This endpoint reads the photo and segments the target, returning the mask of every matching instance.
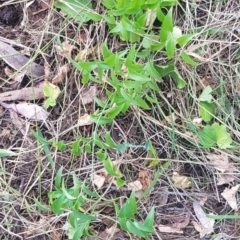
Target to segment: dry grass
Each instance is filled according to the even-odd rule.
[[[190,67],[177,57],[175,63],[188,85],[182,90],[177,89],[173,83],[166,79],[161,84],[161,92],[155,96],[159,101],[159,106],[153,106],[152,111],[143,111],[133,106],[127,113],[116,118],[113,126],[103,127],[87,126],[77,127],[78,118],[85,113],[93,113],[97,108],[94,102],[82,106],[82,96],[92,85],[96,85],[99,98],[105,99],[104,87],[91,82],[85,85],[81,85],[81,76],[78,70],[72,67],[61,87],[62,93],[57,105],[51,111],[50,119],[43,123],[36,123],[21,119],[22,130],[12,121],[9,112],[0,107],[0,149],[21,149],[21,154],[17,157],[2,158],[0,162],[0,239],[68,239],[63,229],[68,213],[57,215],[51,212],[40,212],[36,206],[34,198],[38,199],[43,204],[48,205],[47,193],[54,189],[54,178],[60,166],[64,167],[63,175],[68,179],[68,186],[72,184],[71,173],[75,172],[81,181],[89,179],[88,186],[102,196],[96,201],[90,201],[88,209],[101,215],[102,222],[97,222],[93,227],[96,232],[103,232],[115,219],[113,204],[114,200],[121,202],[121,197],[131,194],[126,188],[117,189],[110,185],[98,191],[91,183],[91,175],[102,167],[93,150],[92,154],[84,152],[78,157],[74,156],[69,149],[61,153],[49,145],[56,169],[51,169],[45,155],[31,132],[38,126],[46,139],[63,140],[69,147],[79,136],[90,137],[95,130],[102,136],[110,129],[114,129],[116,137],[120,134],[131,144],[138,145],[150,140],[156,149],[160,164],[171,160],[171,167],[161,175],[147,200],[139,204],[139,219],[144,219],[152,206],[156,206],[155,224],[173,224],[174,220],[186,213],[190,214],[191,220],[196,220],[192,206],[192,202],[207,197],[205,205],[207,211],[218,215],[231,214],[239,215],[239,210],[233,213],[220,193],[229,185],[217,186],[218,175],[206,156],[210,153],[222,153],[219,149],[204,150],[199,144],[189,141],[188,131],[193,128],[192,119],[198,116],[198,106],[197,99],[202,79],[208,77],[218,89],[216,100],[218,113],[215,117],[217,121],[226,125],[234,140],[239,143],[240,133],[240,111],[239,107],[240,63],[235,58],[240,55],[240,5],[237,0],[221,1],[193,1],[187,0],[181,2],[174,12],[177,25],[186,33],[193,32],[198,34],[186,50],[191,54],[195,49],[198,55],[192,55],[199,63],[196,68]],[[9,34],[0,25],[2,37],[11,39],[29,47],[32,57],[38,52],[37,61],[42,64],[49,65],[52,76],[57,74],[59,68],[67,61],[56,53],[56,45],[65,40],[76,46],[74,54],[101,44],[107,39],[112,50],[130,47],[110,35],[105,22],[85,24],[80,29],[73,20],[65,21],[61,14],[52,7],[48,10],[32,16],[27,14],[26,1],[21,2],[24,12],[24,25],[15,27]],[[138,171],[146,170],[153,179],[156,170],[147,167],[152,158],[144,150],[130,148],[123,153],[111,151],[110,155],[113,160],[122,160],[121,170],[127,182],[135,181],[138,177]],[[224,233],[227,239],[238,239],[240,234],[240,220],[223,220],[217,221],[214,227],[215,233]],[[199,234],[190,223],[184,230],[183,234],[156,232],[152,239],[200,239]],[[174,186],[171,177],[174,171],[191,179],[191,188],[180,190]],[[240,184],[239,148],[226,151],[237,170],[234,174],[236,184]],[[0,59],[0,92],[6,91],[10,87],[1,81],[7,77],[4,73],[5,63]],[[174,111],[177,121],[167,122],[165,117],[171,115]],[[39,10],[40,6],[36,2],[29,7],[33,12]],[[97,0],[95,6],[96,11],[104,11]],[[168,201],[162,205],[167,191]],[[91,59],[100,58],[92,54]],[[155,57],[161,56],[161,51]]]

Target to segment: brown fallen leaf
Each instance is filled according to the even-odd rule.
[[[52,83],[56,85],[63,81],[63,80],[66,76],[69,70],[70,65],[68,64],[64,64],[66,65],[61,66],[57,75],[52,79]]]
[[[39,78],[44,76],[44,67],[41,65],[33,62],[23,54],[17,51],[11,46],[8,44],[1,41],[0,42],[0,53],[1,59],[3,59],[8,65],[14,69],[19,71],[21,68],[23,72],[26,68],[26,74],[35,78]]]
[[[190,187],[191,183],[188,178],[189,177],[179,175],[177,172],[173,172],[172,179],[174,186],[178,188],[184,189]]]
[[[200,237],[204,237],[206,234],[210,234],[210,233],[214,232],[213,225],[214,227],[215,220],[213,219],[207,218],[200,204],[196,202],[193,202],[193,208],[196,215],[200,223],[200,224],[194,221],[192,222],[196,230],[200,233]]]
[[[62,46],[56,45],[55,47],[58,55],[59,55],[66,58],[71,58],[71,54],[72,50],[76,48],[76,47],[70,44],[69,41],[64,41],[63,43],[62,41]]]
[[[171,219],[174,223],[172,225],[173,227],[178,229],[182,229],[187,227],[190,221],[190,215],[187,211],[187,213],[182,215],[183,216],[176,216],[178,217],[173,216]]]
[[[9,109],[13,109],[16,112],[29,119],[40,121],[44,121],[48,118],[49,114],[44,108],[35,104],[31,104],[26,102],[23,102],[16,104],[13,103],[9,104],[2,102],[0,102],[0,106],[1,105],[5,108]]]
[[[138,179],[141,183],[142,185],[142,189],[145,190],[149,187],[152,181],[150,177],[148,172],[146,171],[140,171],[138,175]]]
[[[91,119],[90,115],[88,114],[84,114],[84,115],[80,117],[78,121],[78,125],[81,126],[91,125],[93,122]]]
[[[226,188],[221,194],[223,197],[228,203],[233,210],[237,211],[238,209],[238,207],[236,197],[236,193],[237,193],[240,186],[240,184],[237,184],[237,185],[233,187],[230,189]]]
[[[88,104],[92,102],[93,102],[94,98],[97,94],[97,90],[96,86],[91,86],[87,91],[83,93],[81,97],[82,103],[84,105]]]

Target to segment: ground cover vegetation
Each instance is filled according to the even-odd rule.
[[[0,1],[0,210],[0,239],[216,239],[238,239],[240,235],[239,191],[240,155],[239,147],[240,129],[240,3],[236,0],[57,0],[14,1]]]

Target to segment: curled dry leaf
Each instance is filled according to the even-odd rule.
[[[70,41],[64,41],[63,43],[62,41],[62,46],[56,45],[55,47],[58,55],[59,55],[66,58],[71,58],[71,53],[74,48],[75,50],[75,46],[72,45],[68,42]]]
[[[95,95],[96,97],[97,91],[97,90],[96,86],[91,86],[87,91],[83,93],[81,98],[83,106],[84,105],[88,104],[92,102],[93,102]]]
[[[80,117],[78,121],[78,125],[81,126],[91,125],[93,122],[91,119],[90,115],[88,114],[84,114],[84,115]]]
[[[4,108],[11,109],[25,117],[29,119],[40,121],[44,121],[48,118],[49,114],[44,108],[35,104],[31,104],[29,103],[23,102],[16,104],[13,103],[9,104],[2,102],[0,102],[0,106],[1,104]]]
[[[196,215],[200,223],[200,224],[196,222],[192,222],[196,230],[200,233],[200,237],[204,237],[206,234],[210,234],[210,233],[214,232],[213,225],[214,227],[215,220],[213,219],[207,218],[200,204],[196,202],[193,202],[193,208]]]
[[[44,75],[44,68],[42,65],[34,63],[35,62],[32,63],[29,58],[28,58],[23,54],[17,51],[11,46],[8,44],[1,41],[0,42],[0,55],[3,60],[11,67],[14,69],[20,71],[18,70],[22,69],[22,71],[26,70],[26,74],[35,78],[43,77]]]
[[[69,66],[71,65],[67,64],[64,64],[66,65],[61,66],[57,75],[53,78],[52,83],[56,85],[63,81],[63,80],[66,76],[66,74],[67,74],[69,70]]]
[[[221,194],[223,197],[228,203],[233,210],[237,211],[238,209],[236,197],[236,194],[240,186],[240,184],[239,184],[235,186],[230,189],[226,188]]]
[[[157,14],[156,10],[152,9],[148,9],[145,14],[147,15],[147,19],[145,25],[145,27],[150,28],[151,28],[153,24],[156,19]]]
[[[178,188],[184,189],[190,187],[191,183],[188,178],[189,177],[179,175],[177,172],[173,172],[172,179],[174,186]]]

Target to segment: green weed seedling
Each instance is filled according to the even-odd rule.
[[[129,232],[143,239],[149,239],[147,236],[148,233],[153,233],[154,231],[153,222],[154,224],[154,208],[151,209],[148,215],[143,223],[140,223],[136,221],[135,216],[137,213],[137,204],[134,191],[133,191],[130,196],[127,200],[125,204],[120,208],[122,209],[118,209],[118,206],[115,206],[117,214],[118,214],[118,222],[120,226],[124,231]]]
[[[72,174],[73,180],[73,187],[67,188],[64,180],[62,176],[62,172],[63,168],[61,167],[58,171],[55,180],[55,189],[57,190],[48,193],[50,209],[57,214],[61,214],[65,212],[69,212],[68,218],[69,228],[69,232],[72,237],[71,239],[75,240],[79,240],[83,236],[90,236],[89,231],[91,221],[97,220],[97,217],[87,213],[80,212],[82,206],[88,202],[89,202],[91,196],[92,197],[97,198],[99,195],[91,191],[86,187],[85,183],[81,182],[74,173]]]

